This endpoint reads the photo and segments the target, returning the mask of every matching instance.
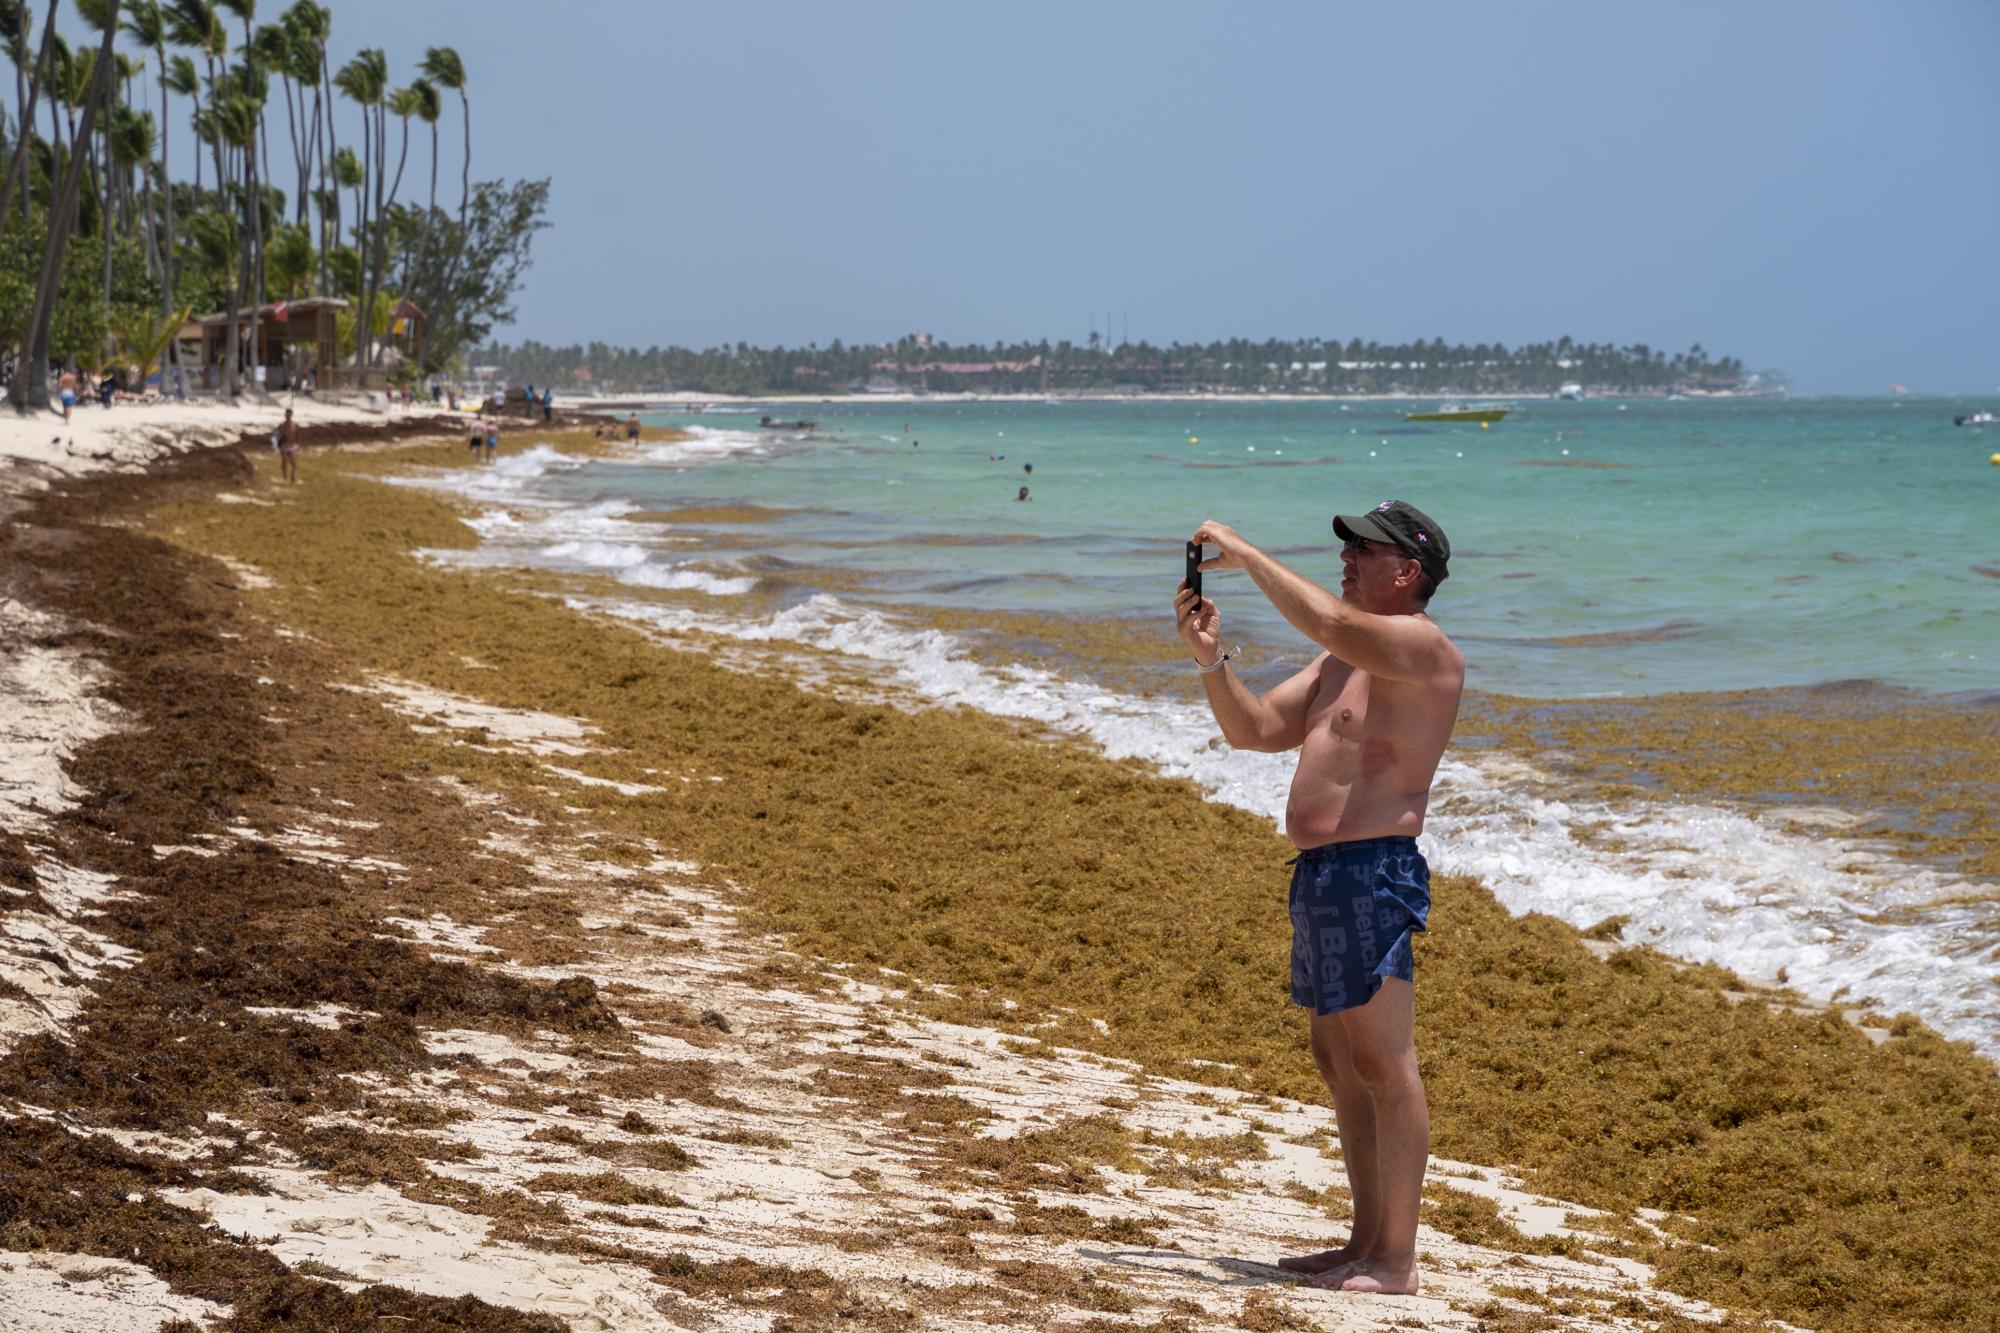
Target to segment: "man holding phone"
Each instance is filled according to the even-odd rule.
[[[1454,725],[1464,680],[1464,658],[1424,609],[1447,573],[1450,547],[1436,522],[1403,501],[1384,501],[1369,513],[1334,517],[1343,575],[1337,597],[1292,571],[1221,523],[1204,522],[1190,540],[1189,573],[1175,600],[1178,629],[1202,674],[1209,702],[1225,738],[1237,749],[1301,752],[1286,808],[1285,830],[1299,850],[1290,892],[1292,1001],[1310,1009],[1310,1049],[1334,1104],[1355,1213],[1350,1238],[1340,1249],[1281,1260],[1281,1267],[1306,1274],[1313,1286],[1410,1295],[1418,1290],[1415,1240],[1429,1146],[1429,1119],[1414,1048],[1413,934],[1425,929],[1429,906],[1428,869],[1413,840],[1422,831],[1430,785]],[[1199,571],[1242,568],[1287,621],[1323,650],[1307,668],[1259,697],[1242,685],[1222,651],[1217,608],[1199,592]]]

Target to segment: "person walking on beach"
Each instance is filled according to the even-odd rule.
[[[1309,1048],[1332,1098],[1354,1214],[1350,1237],[1340,1248],[1279,1261],[1317,1287],[1409,1295],[1419,1289],[1415,1242],[1429,1147],[1429,1119],[1414,1046],[1413,934],[1427,928],[1429,871],[1414,839],[1422,831],[1432,779],[1453,728],[1466,673],[1463,656],[1425,612],[1429,599],[1447,574],[1450,546],[1436,522],[1405,502],[1391,500],[1365,514],[1334,517],[1343,575],[1338,596],[1313,584],[1220,523],[1204,522],[1190,540],[1217,548],[1200,568],[1243,569],[1284,618],[1323,650],[1308,667],[1261,696],[1252,694],[1228,667],[1216,604],[1181,587],[1175,601],[1177,626],[1199,669],[1214,716],[1232,747],[1269,752],[1300,751],[1286,810],[1285,831],[1299,850],[1290,889],[1292,1001],[1310,1009]]]
[[[541,396],[542,416],[545,424],[552,422],[552,415],[553,393],[552,388],[545,386]]]
[[[487,428],[485,440],[485,461],[490,465],[496,456],[499,446],[499,436],[497,423],[490,423]]]
[[[292,409],[287,408],[276,433],[283,479],[288,483],[294,483],[298,480],[297,471],[297,462],[300,449],[300,428],[294,417]]]
[[[626,423],[626,437],[629,443],[637,444],[640,437],[640,424],[635,412],[628,415]]]
[[[71,421],[71,413],[77,398],[77,380],[72,372],[64,370],[59,379],[59,396],[65,425]]]

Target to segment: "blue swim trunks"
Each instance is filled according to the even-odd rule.
[[[1426,929],[1430,902],[1428,866],[1412,837],[1398,836],[1328,844],[1303,851],[1295,858],[1288,908],[1293,928],[1291,982],[1293,1002],[1324,1015],[1367,1004],[1387,976],[1413,981],[1412,934]]]

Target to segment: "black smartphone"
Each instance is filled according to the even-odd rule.
[[[1203,559],[1203,546],[1191,541],[1186,544],[1186,584],[1198,602],[1202,595],[1202,576],[1200,567]]]

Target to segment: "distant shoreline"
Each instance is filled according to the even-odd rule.
[[[1354,394],[1212,393],[1121,393],[1099,392],[1045,393],[880,393],[836,395],[749,396],[678,391],[668,394],[634,394],[572,399],[576,410],[624,410],[651,407],[668,408],[708,405],[739,407],[798,404],[822,405],[956,403],[1047,404],[1144,402],[1203,403],[1308,402],[1334,404],[1362,402],[1524,402],[1668,400],[1669,394],[1652,392],[1593,395],[1570,401],[1548,393],[1358,393]],[[1716,391],[1678,395],[1688,401],[1782,399],[1788,395]]]

